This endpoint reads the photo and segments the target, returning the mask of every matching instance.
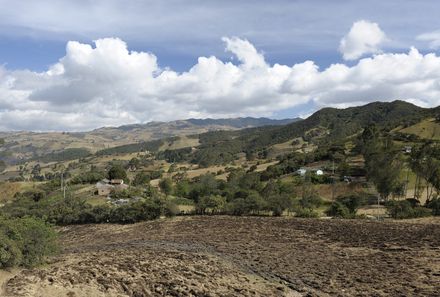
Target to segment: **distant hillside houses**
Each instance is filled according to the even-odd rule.
[[[307,172],[311,172],[319,176],[324,175],[324,171],[321,169],[313,168],[309,168],[303,167],[299,169],[295,172],[299,175],[302,176],[306,175]]]
[[[106,179],[103,179],[96,184],[97,191],[99,196],[109,196],[112,191],[118,191],[123,190],[128,188],[128,185],[124,184],[124,181],[121,179],[114,179],[110,180]]]

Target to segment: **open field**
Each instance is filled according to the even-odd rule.
[[[439,140],[440,138],[440,124],[435,121],[435,119],[426,119],[416,124],[400,130],[400,132],[417,135],[421,138],[428,139]]]
[[[440,289],[440,220],[432,218],[426,222],[419,220],[412,222],[379,222],[343,220],[326,220],[249,217],[195,217],[168,219],[129,225],[95,225],[71,226],[60,229],[63,251],[46,267],[21,271],[4,285],[3,296],[230,296],[437,296]]]

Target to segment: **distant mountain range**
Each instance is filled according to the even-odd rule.
[[[245,117],[241,118],[219,119],[191,119],[166,122],[151,122],[144,124],[138,124],[126,125],[118,127],[104,127],[87,132],[31,132],[27,131],[11,132],[0,132],[0,139],[3,139],[4,144],[0,146],[0,159],[9,163],[24,160],[55,153],[67,149],[82,149],[83,153],[88,151],[92,153],[96,151],[111,147],[160,139],[169,137],[198,134],[211,131],[226,130],[228,131],[255,127],[279,125],[285,125],[302,119],[299,118],[278,120],[266,118],[260,118]]]

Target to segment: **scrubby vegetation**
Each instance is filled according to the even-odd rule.
[[[52,195],[40,190],[35,190],[22,193],[16,196],[15,199],[0,209],[0,214],[8,215],[9,217],[22,218],[30,216],[42,219],[50,223],[60,225],[95,223],[132,223],[145,220],[150,220],[159,218],[161,214],[172,215],[175,211],[167,209],[172,207],[169,203],[159,197],[150,197],[144,196],[125,204],[119,206],[105,205],[92,206],[84,200],[80,198],[68,196],[64,198],[58,195]],[[115,196],[113,199],[130,198],[130,193],[125,194],[121,191],[120,196]]]
[[[17,218],[8,218],[0,215],[0,268],[4,268],[18,266],[32,267],[39,264],[44,263],[47,257],[56,253],[57,249],[56,234],[52,227],[43,220],[29,217]]]
[[[58,162],[63,161],[74,160],[87,157],[91,155],[91,153],[88,149],[84,148],[68,148],[58,152],[54,152],[40,156],[36,157],[35,159],[41,162]]]

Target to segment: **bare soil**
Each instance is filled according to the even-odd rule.
[[[45,267],[23,270],[6,282],[1,296],[175,296],[440,296],[440,220],[401,222],[384,222],[282,218],[204,216],[168,219],[129,225],[90,225],[65,227],[60,230],[63,249],[61,254]]]

